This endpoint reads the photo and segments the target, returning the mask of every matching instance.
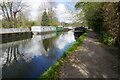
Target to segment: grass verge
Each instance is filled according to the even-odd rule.
[[[50,78],[57,80],[59,77],[59,73],[61,65],[62,67],[63,62],[66,57],[77,49],[78,49],[80,44],[83,44],[81,43],[85,40],[84,39],[86,36],[88,32],[85,33],[79,37],[77,41],[71,46],[69,47],[67,51],[65,51],[59,60],[48,69],[45,73],[41,75],[39,79],[49,79],[47,78],[51,79]]]

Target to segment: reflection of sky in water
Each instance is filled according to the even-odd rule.
[[[43,47],[41,39],[39,42],[37,39],[33,38],[34,39],[30,39],[32,40],[26,45],[24,49],[25,49],[25,53],[24,51],[25,55],[24,53],[24,58],[26,61],[30,60],[36,56],[41,56],[42,54],[43,52],[44,54],[44,48]],[[35,46],[32,46],[33,45]]]
[[[73,43],[76,40],[74,38],[73,32],[68,32],[68,34],[63,34],[59,36],[58,40],[56,41],[56,44],[58,49],[59,48],[59,49],[64,49],[67,44]],[[69,34],[69,35],[68,35]]]
[[[24,57],[25,61],[29,62],[32,58],[43,55],[47,56],[48,54],[48,53],[44,48],[42,41],[44,39],[51,38],[49,37],[54,37],[55,35],[55,33],[47,35],[41,35],[43,36],[39,35],[33,35],[33,37],[29,43],[23,48],[24,50],[24,54],[25,52]],[[47,50],[49,51],[49,47]],[[33,45],[34,45],[34,46],[33,47]]]
[[[31,38],[33,39],[25,40],[23,40],[9,43],[1,44],[3,45],[2,52],[3,55],[0,58],[1,61],[4,61],[3,64],[8,64],[3,66],[3,77],[25,77],[36,78],[38,77],[51,66],[54,62],[58,60],[62,54],[70,45],[74,43],[75,39],[74,38],[73,32],[65,32],[56,38],[57,37],[53,37],[57,34],[55,33],[54,33],[47,35],[35,35]],[[0,49],[1,51],[1,47]]]

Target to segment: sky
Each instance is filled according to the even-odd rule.
[[[75,8],[74,7],[76,3],[75,1],[65,0],[51,0],[53,1],[44,0],[40,1],[42,0],[31,0],[27,1],[27,0],[26,1],[28,5],[30,10],[30,14],[29,18],[32,20],[37,20],[38,16],[38,14],[39,16],[41,12],[42,14],[45,8],[50,8],[50,7],[54,8],[54,10],[56,14],[56,16],[60,22],[64,22],[69,23],[73,22],[73,14],[76,14],[77,12]],[[53,4],[50,4],[51,1]]]
[[[77,12],[75,8],[74,9],[75,2],[57,2],[56,5],[55,9],[56,7],[56,11],[55,11],[58,19],[61,23],[62,22],[70,23],[74,21],[74,17],[73,19],[74,16]]]

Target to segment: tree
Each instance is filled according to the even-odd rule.
[[[87,23],[90,27],[91,25],[94,30],[95,31],[99,34],[100,38],[100,40],[104,43],[108,45],[116,45],[120,46],[120,41],[119,43],[120,39],[120,27],[119,29],[120,22],[119,24],[120,17],[119,19],[120,15],[120,2],[105,2],[107,3],[103,2],[99,3],[100,2],[79,2],[75,5],[76,9],[82,9],[85,13],[85,18],[87,21]]]
[[[50,24],[49,17],[46,12],[45,10],[42,17],[41,25],[44,26],[49,26]]]
[[[58,26],[59,23],[57,18],[56,15],[56,14],[53,8],[49,8],[48,11],[48,12],[50,23],[51,26]]]
[[[17,17],[23,10],[25,6],[25,4],[21,1],[19,0],[19,2],[12,0],[4,0],[0,2],[0,9],[2,10],[3,16],[7,23],[9,27],[14,27],[12,28],[17,27],[17,22],[18,24]]]
[[[2,21],[0,19],[0,27],[2,27]]]
[[[28,27],[27,22],[28,24],[28,19],[25,14],[21,13],[17,18],[18,24],[17,22],[17,26],[22,27]]]

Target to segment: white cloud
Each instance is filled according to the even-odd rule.
[[[58,4],[56,8],[56,14],[58,18],[59,21],[62,22],[71,23],[76,19],[73,18],[76,13],[77,12],[73,12],[68,9],[65,5],[66,4],[61,4],[63,3],[59,4]]]
[[[0,21],[3,17],[2,14],[1,16],[0,14]]]
[[[64,4],[58,4],[56,8],[56,14],[60,22],[64,22],[66,18],[64,17],[70,16],[68,15],[69,13]],[[66,15],[67,15],[68,16],[66,16]]]
[[[3,17],[2,14],[2,10],[0,8],[0,21]]]
[[[43,12],[44,9],[49,8],[50,8],[50,6],[49,1],[45,0],[25,0],[26,3],[29,7],[30,12],[31,16],[30,14],[31,17],[29,17],[33,20],[36,20],[38,17],[39,13]]]
[[[58,10],[60,10],[59,13],[62,12],[62,13],[66,11],[65,5],[63,4],[58,4],[57,7]]]

